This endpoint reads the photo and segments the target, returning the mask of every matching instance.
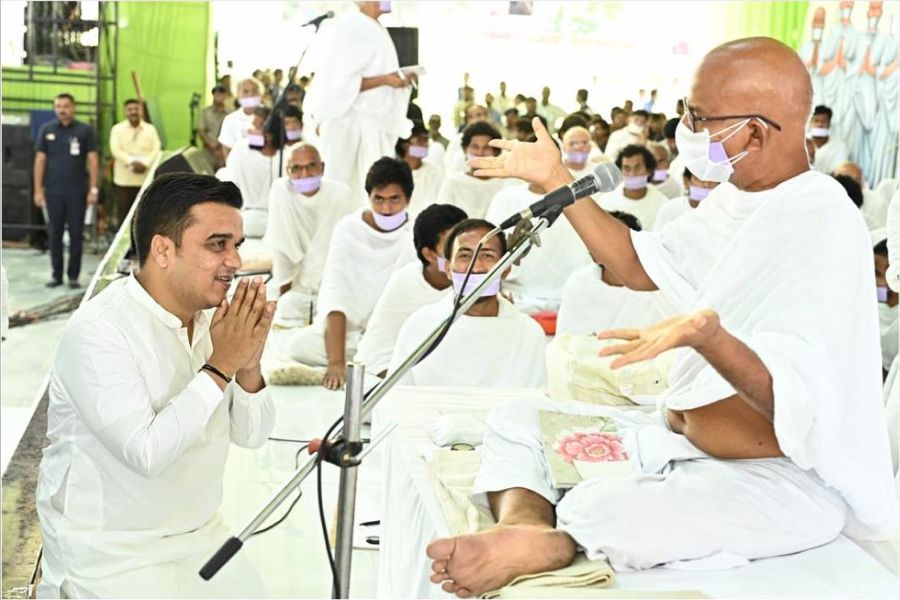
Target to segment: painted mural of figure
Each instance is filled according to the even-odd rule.
[[[876,91],[876,66],[880,61],[880,56],[887,41],[885,34],[878,34],[878,24],[883,10],[881,1],[871,1],[869,5],[866,31],[859,35],[856,57],[861,60],[858,68],[852,65],[856,80],[853,85],[852,106],[853,122],[856,129],[850,153],[863,170],[864,177],[869,186],[874,186],[872,143],[875,132],[878,103]]]
[[[853,137],[856,127],[856,115],[851,112],[853,91],[858,75],[852,68],[857,56],[859,34],[853,27],[850,21],[854,2],[846,0],[840,2],[840,19],[837,25],[830,30],[824,41],[821,52],[822,65],[819,71],[822,81],[822,94],[824,103],[833,109],[832,135],[843,140],[851,148],[855,147]]]
[[[820,70],[823,64],[822,55],[822,48],[826,13],[824,7],[819,7],[815,11],[812,23],[811,34],[811,41],[805,43],[800,50],[800,55],[810,73],[813,86],[813,106],[824,104],[823,91],[823,79],[821,75]]]
[[[872,62],[877,73],[875,80],[877,103],[877,112],[870,142],[870,151],[872,159],[870,174],[870,184],[874,187],[876,183],[884,179],[896,177],[896,167],[898,132],[898,118],[900,91],[900,39],[897,29],[897,14],[889,34],[878,34],[879,43],[873,48]]]

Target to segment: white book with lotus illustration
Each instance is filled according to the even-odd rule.
[[[614,421],[608,417],[570,414],[548,411],[538,411],[542,439],[552,481],[556,488],[570,488],[584,480],[604,476],[626,476],[635,473],[623,441],[622,435]]]

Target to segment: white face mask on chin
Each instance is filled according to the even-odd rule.
[[[682,121],[678,124],[676,131],[676,143],[679,150],[679,155],[684,158],[685,165],[693,175],[704,181],[727,182],[730,178],[734,171],[733,165],[743,159],[749,152],[743,151],[729,158],[724,148],[723,143],[736,134],[750,122],[753,118],[747,118],[740,122],[722,129],[712,134],[707,129],[694,132]],[[711,138],[721,135],[730,130],[732,131],[720,141],[712,142]],[[769,127],[766,123],[760,120],[764,126]]]

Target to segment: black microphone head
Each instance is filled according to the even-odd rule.
[[[606,193],[615,190],[623,180],[623,175],[613,162],[602,162],[597,165],[591,173],[580,178],[570,185],[575,198],[579,199],[599,193]]]

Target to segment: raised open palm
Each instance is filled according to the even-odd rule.
[[[610,364],[611,368],[616,369],[633,363],[652,359],[667,350],[682,347],[698,348],[710,340],[720,328],[720,322],[718,314],[711,310],[703,310],[696,313],[667,320],[643,329],[625,329],[604,331],[598,335],[598,339],[619,339],[627,343],[606,347],[600,351],[600,356],[619,356]]]
[[[498,139],[491,140],[490,145],[508,152],[496,157],[484,157],[472,160],[468,163],[474,170],[474,175],[482,177],[517,178],[539,185],[547,189],[545,184],[556,176],[565,178],[570,182],[572,178],[561,161],[560,151],[539,119],[535,117],[532,124],[538,141],[532,143]]]

